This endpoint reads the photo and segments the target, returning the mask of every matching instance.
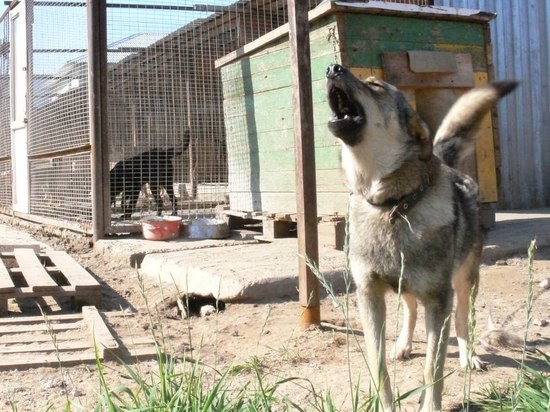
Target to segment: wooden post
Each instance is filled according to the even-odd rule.
[[[313,272],[307,265],[304,256],[317,265],[318,257],[317,209],[316,195],[315,152],[313,126],[313,115],[311,69],[308,12],[308,2],[301,0],[289,0],[288,5],[289,13],[291,64],[293,91],[296,180],[297,216],[299,267],[299,293],[301,309],[300,323],[303,328],[320,324],[319,283]]]
[[[94,242],[104,237],[108,226],[110,226],[110,206],[107,194],[109,186],[109,167],[108,163],[109,149],[107,142],[107,41],[106,18],[106,0],[87,0],[88,59],[89,63],[88,71],[89,89],[89,112],[91,155],[92,197],[92,229]]]

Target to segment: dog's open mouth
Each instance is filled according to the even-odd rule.
[[[333,113],[333,117],[329,119],[328,126],[330,131],[337,137],[343,140],[348,144],[353,144],[366,121],[362,107],[349,94],[337,85],[333,83],[329,83],[328,90],[328,101]]]

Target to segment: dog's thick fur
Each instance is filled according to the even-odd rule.
[[[173,158],[177,155],[181,155],[187,148],[190,140],[186,140],[184,144],[176,150],[175,148],[163,149],[153,149],[130,158],[117,162],[110,172],[110,185],[111,203],[114,203],[115,197],[122,192],[121,206],[123,210],[124,216],[129,217],[135,209],[139,194],[144,184],[148,183],[157,205],[157,214],[161,215],[163,202],[160,193],[161,187],[165,189],[172,205],[172,213],[175,213],[176,205],[173,188]]]
[[[484,365],[475,354],[468,354],[468,319],[470,295],[477,290],[482,239],[478,221],[478,189],[473,179],[453,168],[474,143],[476,126],[497,100],[515,87],[516,82],[496,82],[469,92],[459,98],[442,122],[432,143],[428,128],[395,87],[372,78],[362,82],[340,65],[330,65],[327,71],[328,100],[333,113],[327,127],[342,143],[342,165],[351,193],[349,215],[349,256],[352,275],[357,288],[358,304],[364,330],[370,373],[379,392],[381,405],[386,412],[394,410],[391,386],[385,360],[385,293],[390,289],[401,290],[405,319],[394,349],[395,358],[407,358],[411,352],[411,342],[416,319],[416,303],[418,299],[425,305],[427,342],[424,382],[428,385],[422,397],[421,411],[441,411],[442,380],[453,300],[453,288],[457,296],[455,324],[459,347],[461,365],[480,368]]]

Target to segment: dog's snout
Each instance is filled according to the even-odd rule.
[[[344,72],[344,67],[338,64],[332,64],[327,67],[326,77],[329,79],[333,79],[343,74]]]

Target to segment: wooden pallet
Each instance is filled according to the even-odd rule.
[[[101,313],[93,306],[82,307],[82,313],[41,316],[2,318],[0,322],[0,370],[23,369],[35,367],[52,367],[78,365],[84,363],[95,363],[96,359],[103,360],[119,358],[129,362],[137,358],[150,358],[156,356],[156,348],[151,337],[140,337],[121,341],[114,336],[107,324],[106,318],[110,316],[120,316],[120,312]]]
[[[43,297],[70,297],[77,306],[86,304],[99,306],[101,299],[101,288],[99,282],[93,277],[71,257],[64,251],[48,251],[44,253],[38,252],[32,248],[16,247],[12,251],[0,253],[0,312],[6,312],[8,308],[8,299],[13,298],[17,299]]]

